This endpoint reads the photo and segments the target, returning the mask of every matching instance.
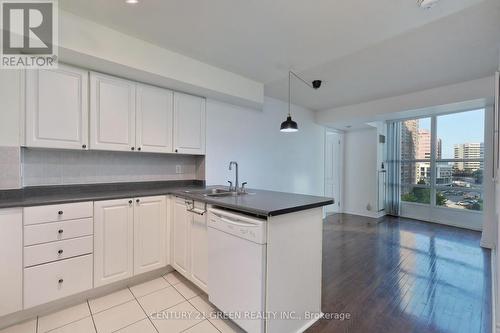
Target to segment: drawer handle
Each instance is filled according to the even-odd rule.
[[[63,211],[61,209],[59,212],[58,210],[58,215],[63,215]]]
[[[59,279],[58,282],[60,284],[61,284],[65,281],[63,279]]]
[[[62,234],[64,230],[63,229],[59,229],[58,232],[60,234]]]
[[[60,255],[63,254],[63,250],[61,249],[59,250],[58,251],[59,256]]]

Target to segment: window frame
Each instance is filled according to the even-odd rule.
[[[479,211],[470,209],[450,207],[437,205],[436,198],[437,193],[446,189],[452,188],[448,186],[442,186],[436,183],[437,177],[436,172],[436,168],[439,163],[482,162],[484,167],[485,161],[485,157],[481,158],[467,159],[461,159],[447,158],[437,159],[437,121],[438,117],[452,114],[456,114],[474,111],[482,110],[486,118],[486,108],[479,108],[477,109],[469,109],[432,115],[425,115],[418,117],[414,117],[397,120],[401,123],[411,120],[430,119],[431,128],[430,157],[429,159],[403,159],[401,155],[399,160],[400,166],[400,175],[402,166],[405,164],[430,163],[430,180],[429,184],[414,184],[400,183],[401,194],[402,193],[402,189],[412,187],[430,189],[430,203],[422,203],[406,201],[401,200],[402,203],[419,205],[424,206],[428,206],[433,208],[446,209],[458,211],[464,211],[479,214],[483,214],[483,210]],[[464,192],[479,192],[484,199],[484,184],[481,184],[478,188],[471,189],[465,188],[460,190]],[[483,145],[485,141],[486,130],[483,125]]]

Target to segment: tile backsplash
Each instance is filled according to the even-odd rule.
[[[0,146],[0,190],[12,189],[16,189],[21,187],[21,175],[20,168],[21,152],[19,147],[14,147]]]
[[[30,149],[22,148],[22,182],[24,186],[60,185],[77,184],[154,181],[199,179],[204,179],[204,156],[137,153],[123,152],[55,150],[47,149]]]

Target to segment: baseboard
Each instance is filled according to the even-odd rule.
[[[145,273],[120,281],[104,286],[91,289],[87,291],[47,303],[13,313],[0,318],[0,330],[6,327],[28,320],[37,316],[42,316],[73,306],[80,304],[88,299],[91,299],[103,296],[127,287],[133,285],[148,281],[161,276],[169,272],[175,270],[169,265],[167,267]]]
[[[492,314],[491,316],[492,320],[492,332],[500,333],[500,323],[497,323],[496,309],[498,305],[497,292],[498,287],[497,282],[497,257],[496,248],[491,249],[491,282],[492,286],[491,290]]]
[[[376,213],[372,213],[356,212],[344,210],[342,213],[346,214],[353,215],[361,216],[376,219],[378,219],[386,215],[380,216]]]
[[[296,333],[301,333],[305,331],[318,321],[324,316],[324,313],[322,312],[321,311],[320,315],[314,318],[309,321],[299,329]]]

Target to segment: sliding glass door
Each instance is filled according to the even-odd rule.
[[[401,181],[401,215],[413,218],[462,226],[474,229],[480,229],[481,225],[483,205],[483,192],[484,156],[485,152],[484,143],[485,132],[484,127],[485,109],[468,111],[408,120],[401,122]]]

